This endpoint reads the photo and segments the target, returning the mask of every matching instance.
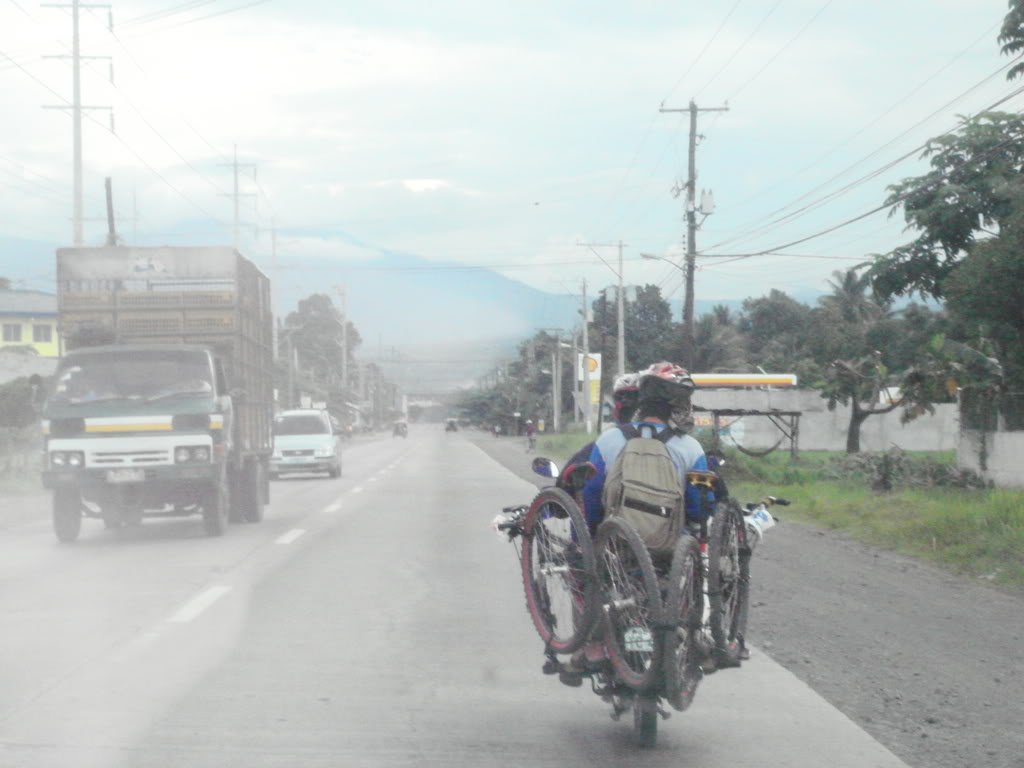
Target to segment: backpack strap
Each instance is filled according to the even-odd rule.
[[[641,431],[637,427],[630,423],[631,424],[620,425],[619,429],[627,442],[632,439],[641,436]]]
[[[676,436],[673,430],[667,426],[655,435],[656,439],[666,445]]]

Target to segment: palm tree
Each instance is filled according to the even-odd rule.
[[[878,300],[871,288],[871,280],[866,271],[858,275],[856,269],[849,269],[844,272],[837,270],[833,272],[833,279],[828,281],[832,294],[821,297],[818,302],[824,307],[834,310],[846,322],[862,327],[885,317],[889,310],[890,302]]]

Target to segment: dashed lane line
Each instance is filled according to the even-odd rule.
[[[337,501],[324,508],[324,513],[335,513],[341,510],[342,504],[340,501]]]
[[[364,490],[362,486],[356,486],[352,489],[352,493],[360,493]]]
[[[286,545],[292,543],[306,533],[306,529],[296,528],[281,535],[275,540],[277,544]]]
[[[202,592],[179,609],[168,621],[172,623],[186,623],[191,622],[222,597],[231,591],[232,587],[227,585],[215,585]]]

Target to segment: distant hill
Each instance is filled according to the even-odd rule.
[[[295,257],[291,252],[278,271],[278,302],[284,314],[294,308],[300,299],[314,292],[332,293],[343,282],[347,288],[350,314],[363,339],[360,358],[379,360],[397,381],[436,391],[471,383],[475,378],[515,352],[516,344],[539,328],[570,328],[579,323],[579,298],[570,295],[547,293],[487,269],[463,269],[456,263],[445,264],[406,253],[374,248],[342,232],[331,232],[325,239],[358,247],[374,257],[365,261],[346,261]],[[0,237],[0,275],[10,278],[16,287],[54,291],[54,243]],[[698,315],[721,303],[740,310],[743,301],[698,300],[696,304]],[[195,244],[200,238],[181,236],[179,244]],[[680,317],[681,302],[673,301],[673,317]],[[256,259],[263,269],[271,272],[266,259]],[[816,297],[796,296],[799,300],[814,302]],[[310,238],[310,233],[293,233]]]

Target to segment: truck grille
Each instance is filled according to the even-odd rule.
[[[113,467],[118,466],[137,466],[171,464],[171,451],[167,449],[157,449],[155,450],[123,451],[94,451],[90,453],[89,464],[93,466]]]
[[[283,455],[287,457],[313,456],[315,452],[312,450],[284,450]]]

